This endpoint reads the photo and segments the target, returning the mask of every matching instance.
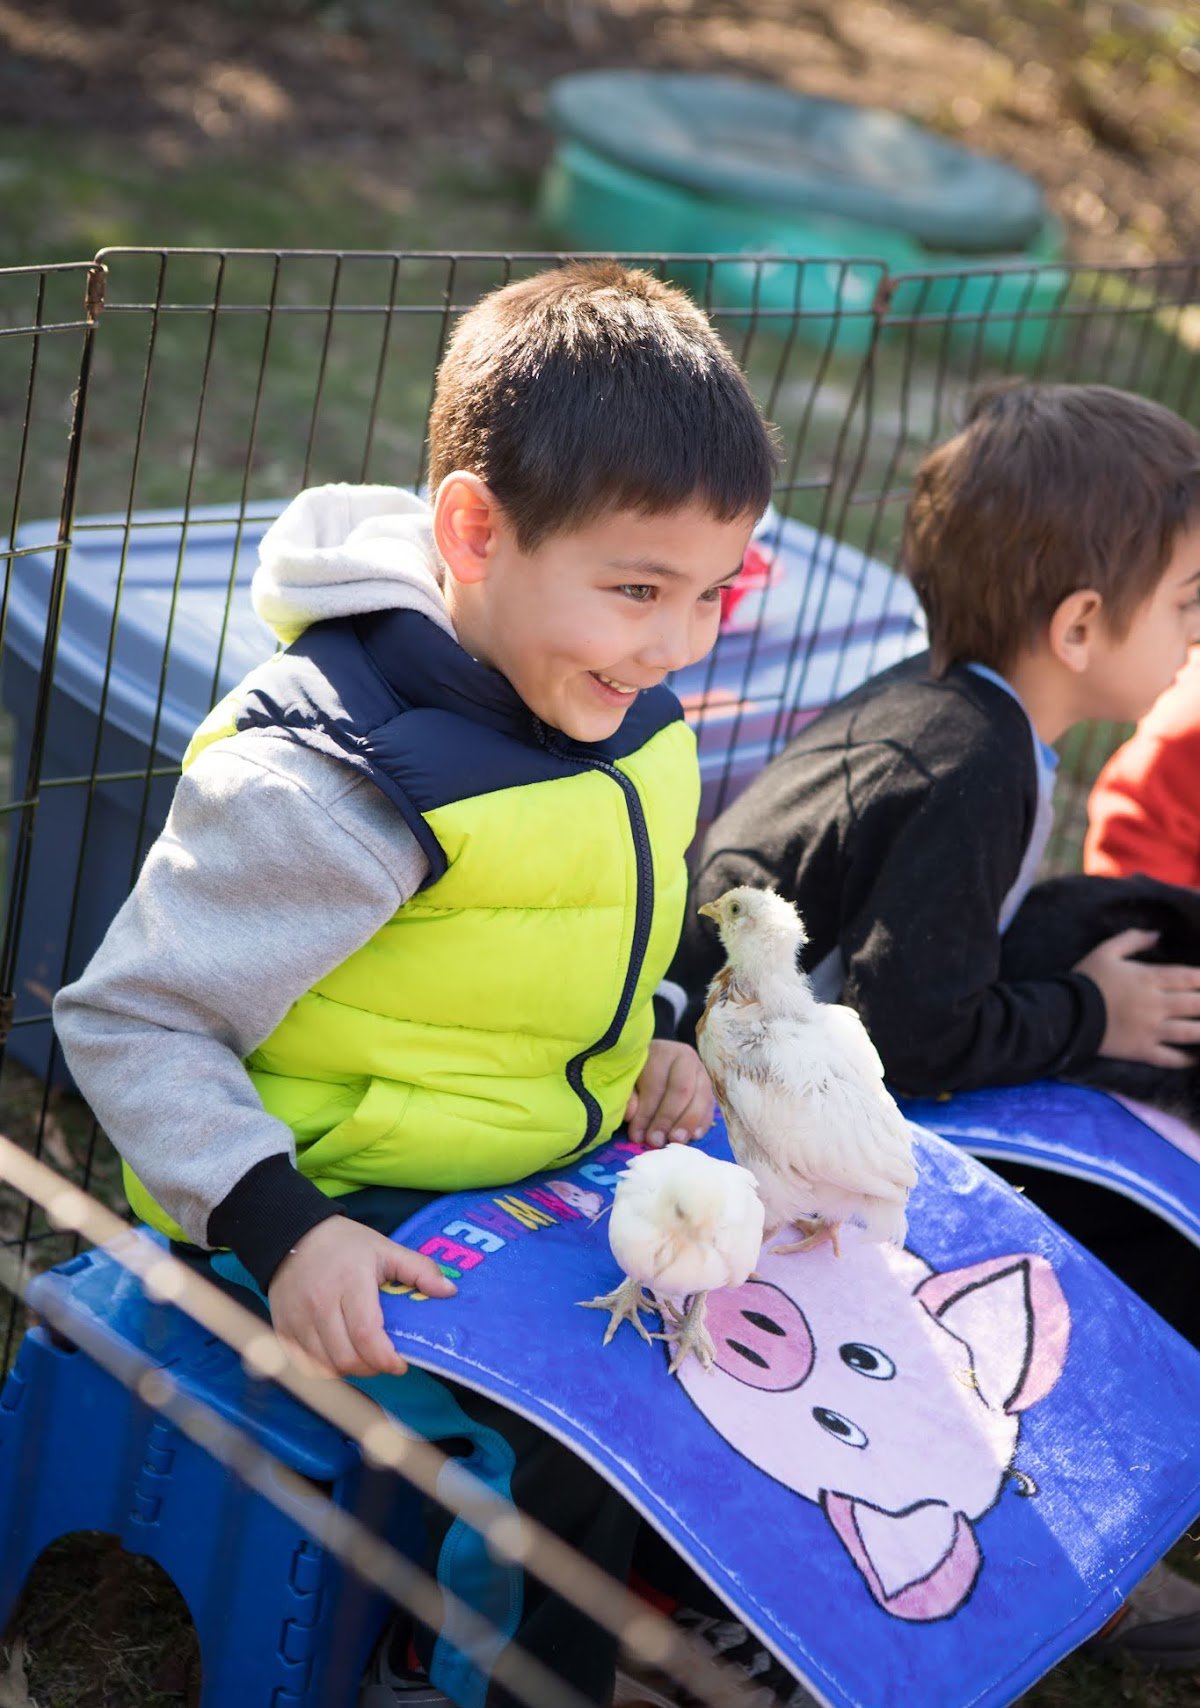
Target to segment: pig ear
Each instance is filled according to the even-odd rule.
[[[888,1513],[868,1503],[825,1490],[820,1501],[833,1528],[850,1555],[878,1604],[889,1614],[909,1621],[932,1621],[950,1616],[969,1596],[983,1562],[970,1520],[941,1502],[929,1501],[900,1514]]]
[[[1050,1263],[1036,1254],[1018,1254],[996,1258],[956,1270],[932,1274],[915,1289],[914,1297],[938,1322],[968,1346],[981,1399],[992,1409],[1016,1414],[1044,1397],[1056,1383],[1065,1363],[1070,1325],[1069,1308]]]

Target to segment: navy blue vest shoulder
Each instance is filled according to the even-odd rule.
[[[259,679],[236,710],[236,729],[270,728],[347,763],[368,777],[403,814],[430,863],[429,883],[444,873],[446,858],[424,814],[453,802],[504,788],[545,781],[599,767],[607,768],[638,750],[664,727],[683,718],[676,695],[663,686],[641,693],[612,737],[601,743],[578,743],[541,722],[528,708],[502,674],[472,658],[451,635],[423,615],[409,610],[389,610],[314,624]]]

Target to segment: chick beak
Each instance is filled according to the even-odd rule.
[[[722,920],[722,915],[719,901],[711,901],[700,905],[697,910],[698,914],[711,919],[720,924]]]

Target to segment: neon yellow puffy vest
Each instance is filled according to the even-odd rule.
[[[202,725],[185,759],[239,729],[266,726],[336,755],[367,774],[398,807],[430,857],[433,879],[364,945],[303,995],[246,1064],[263,1102],[295,1134],[298,1167],[333,1196],[365,1184],[448,1190],[511,1182],[599,1144],[619,1125],[653,1033],[652,995],[677,946],[686,892],[685,856],[699,801],[694,739],[666,688],[641,695],[612,741],[576,744],[539,724],[503,678],[470,659],[449,636],[416,613],[396,611],[317,625],[247,689],[237,688]],[[172,1234],[178,1231],[127,1170],[130,1201],[139,1215]]]

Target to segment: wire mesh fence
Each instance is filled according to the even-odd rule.
[[[164,819],[185,743],[210,705],[274,644],[249,610],[249,582],[261,533],[300,487],[330,480],[422,487],[426,425],[436,367],[457,319],[487,290],[557,262],[553,254],[415,254],[132,249],[103,251],[93,262],[0,272],[0,464],[5,510],[0,638],[0,850],[3,856],[4,934],[0,949],[0,1125],[21,1147],[109,1203],[120,1203],[116,1159],[72,1089],[49,1024],[51,998],[89,959]],[[653,255],[635,259],[693,292],[742,364],[784,448],[773,508],[756,535],[763,567],[709,660],[679,685],[705,764],[705,814],[711,817],[814,711],[920,641],[909,590],[894,568],[904,507],[920,455],[953,428],[973,387],[1014,374],[1121,385],[1196,417],[1200,344],[1197,263],[1111,269],[1013,267],[894,276],[873,259]],[[78,1230],[11,1183],[0,1186],[0,1251],[11,1273],[39,1270],[71,1253]],[[1050,869],[1070,869],[1078,860],[1087,784],[1122,731],[1101,726],[1076,732],[1065,746]],[[16,1288],[5,1311],[3,1369],[10,1365],[24,1321]]]

